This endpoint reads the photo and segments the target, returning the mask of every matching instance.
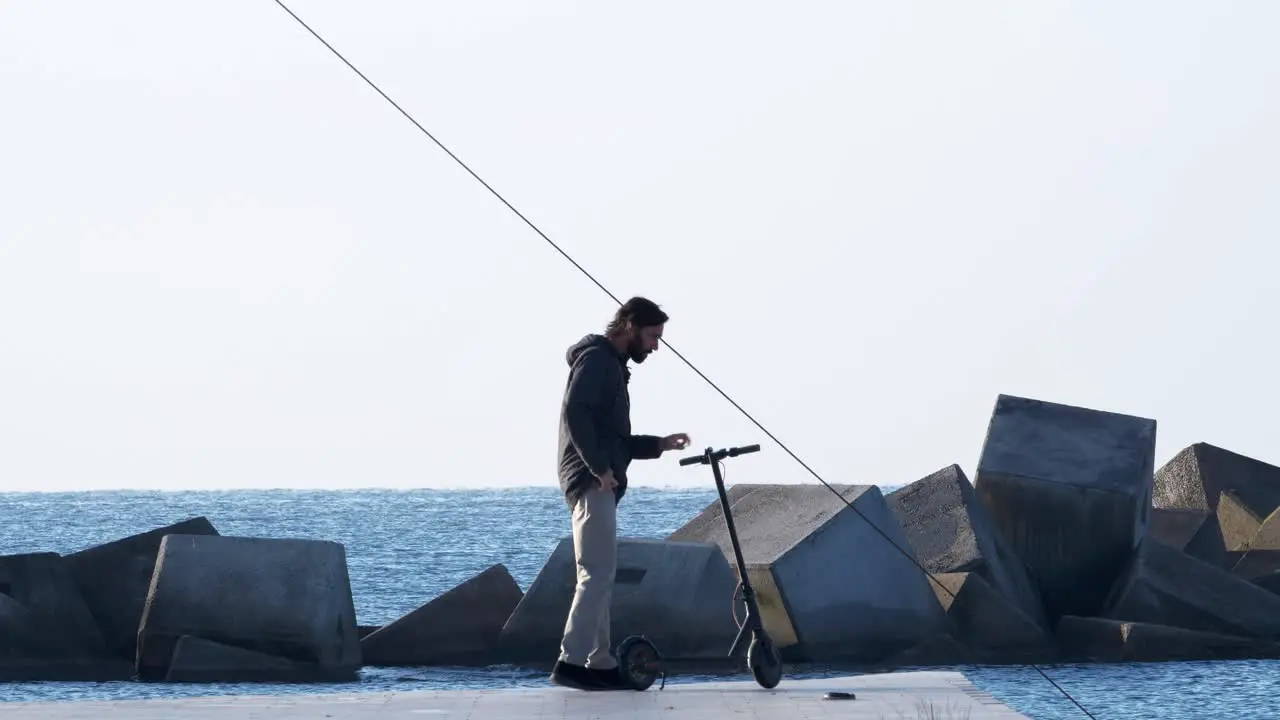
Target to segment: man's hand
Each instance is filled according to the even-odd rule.
[[[617,486],[617,482],[612,470],[610,470],[598,478],[598,482],[599,486],[602,490],[611,491],[615,490]]]
[[[684,433],[678,433],[661,438],[661,447],[663,451],[683,449],[689,445],[690,439],[688,435]]]

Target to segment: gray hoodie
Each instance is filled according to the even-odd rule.
[[[604,335],[592,334],[584,337],[566,351],[566,360],[570,368],[561,409],[559,432],[559,481],[567,503],[572,507],[583,492],[597,482],[597,477],[611,468],[617,481],[616,501],[620,501],[627,487],[627,470],[632,459],[656,459],[662,455],[661,437],[631,434],[628,384],[630,376],[627,360]]]

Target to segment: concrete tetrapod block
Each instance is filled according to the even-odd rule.
[[[702,542],[694,538],[707,538],[718,537],[718,533],[725,532],[726,524],[721,504],[718,497],[696,516],[687,522],[667,539],[674,540]],[[759,484],[739,484],[727,487],[725,492],[731,507],[748,494],[756,490],[774,486]],[[734,562],[732,551],[726,549],[726,556],[730,564]]]
[[[139,624],[154,570],[157,554],[163,537],[168,534],[217,535],[217,531],[207,518],[201,516],[82,550],[65,557],[71,572],[110,649],[116,654],[132,663],[135,657]]]
[[[969,662],[1004,662],[1019,659],[1048,657],[1052,655],[1054,642],[1044,627],[1030,618],[1004,596],[989,585],[981,574],[971,573],[936,573],[931,581],[936,597],[955,627],[955,631],[965,648]]]
[[[1251,580],[1265,576],[1280,569],[1280,509],[1276,509],[1264,519],[1251,539],[1241,545],[1237,550],[1228,552],[1227,556],[1231,563],[1229,568],[1233,574]]]
[[[1194,535],[1177,548],[1195,557],[1220,567],[1232,567],[1238,558],[1229,553],[1243,550],[1257,534],[1264,519],[1280,507],[1280,468],[1206,443],[1197,443],[1183,449],[1155,473],[1152,505],[1159,510],[1201,511],[1207,516]]]
[[[1219,495],[1216,517],[1224,548],[1228,553],[1242,551],[1247,547],[1251,539],[1255,537],[1263,524],[1265,515],[1257,515],[1235,492],[1225,491]]]
[[[106,643],[72,575],[65,559],[56,553],[33,553],[0,556],[0,593],[24,605],[30,613],[32,621],[58,630],[88,650],[106,652]]]
[[[715,544],[632,538],[618,538],[617,566],[610,610],[611,641],[615,647],[627,636],[641,634],[650,639],[666,659],[679,660],[724,658],[737,632],[732,603],[737,579]],[[563,537],[503,627],[494,656],[494,662],[518,664],[555,662],[577,582],[572,537]]]
[[[935,636],[877,663],[877,667],[885,669],[918,668],[971,664],[977,662],[974,649],[959,642],[953,635],[945,634]]]
[[[1046,625],[1040,599],[1021,560],[1016,555],[975,493],[967,477],[958,465],[951,465],[887,495],[886,500],[920,562],[931,573],[975,573],[1004,598],[1004,604],[1016,609],[1027,620],[1042,627]]]
[[[361,649],[364,666],[480,665],[489,661],[503,627],[523,597],[521,589],[504,565],[496,564],[408,614],[362,638]]]
[[[133,667],[121,658],[111,654],[62,557],[54,552],[0,556],[0,681],[103,681],[129,679]]]
[[[168,535],[161,544],[138,635],[137,670],[142,680],[165,678],[177,641],[186,635],[289,660],[308,670],[309,679],[320,681],[354,680],[361,664],[355,617],[344,548],[340,543],[315,540],[184,535]]]
[[[1116,620],[1148,623],[1241,637],[1280,639],[1280,597],[1223,570],[1158,542],[1150,541],[1142,544],[1113,590],[1104,617]]]
[[[1140,622],[1126,622],[1101,618],[1085,618],[1065,616],[1058,622],[1057,635],[1062,651],[1071,661],[1088,662],[1145,662],[1266,658],[1280,657],[1280,644],[1268,641],[1224,635]]]
[[[1093,615],[1100,610],[1108,591],[1136,546],[1147,533],[1150,515],[1156,429],[1155,420],[1003,395],[997,397],[976,475],[975,489],[1008,542],[1030,571],[1050,621],[1064,614]]]
[[[1206,510],[1153,508],[1147,537],[1166,545],[1184,551],[1200,531],[1209,515]]]
[[[1280,571],[1276,571],[1251,579],[1251,583],[1268,591],[1276,595],[1280,595]]]
[[[313,673],[307,666],[285,659],[211,641],[196,637],[184,635],[177,640],[165,678],[165,682],[194,683],[285,682],[309,679]]]
[[[93,681],[128,680],[132,674],[132,666],[121,658],[85,649],[76,638],[42,622],[29,608],[4,594],[0,594],[0,682],[49,681]]]
[[[736,491],[742,493],[731,506],[749,576],[756,590],[767,632],[791,660],[876,662],[948,631],[947,620],[902,530],[875,486],[754,485]],[[706,520],[719,512],[718,501],[672,535],[670,539],[715,542],[732,564],[734,556],[725,524]]]

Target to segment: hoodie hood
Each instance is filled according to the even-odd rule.
[[[634,458],[658,458],[662,454],[661,439],[655,436],[633,434],[631,430],[628,356],[618,351],[613,342],[601,334],[589,334],[574,342],[564,353],[570,368],[560,412],[559,445],[559,483],[571,508],[605,471],[612,470],[616,479],[615,502],[620,501],[627,488],[627,469]]]
[[[583,354],[591,349],[598,348],[621,360],[623,359],[611,342],[605,336],[598,334],[589,334],[570,346],[566,352],[566,360],[568,365],[572,367]]]

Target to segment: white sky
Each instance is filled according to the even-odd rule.
[[[1275,237],[1280,229],[1280,5],[1267,2],[803,3],[361,2],[294,0],[292,8],[618,295],[649,294],[672,314],[666,338],[830,481],[900,485],[956,461],[972,474],[997,392],[1155,417],[1159,422],[1158,464],[1189,443],[1207,441],[1276,463]],[[8,2],[0,6],[0,489],[555,485],[556,422],[568,345],[606,322],[613,303],[271,1]],[[638,367],[632,383],[636,430],[691,433],[696,448],[764,442],[766,452],[731,463],[729,481],[806,482],[810,477],[668,351]],[[706,468],[679,468],[671,457],[633,466],[634,485],[707,486]]]

